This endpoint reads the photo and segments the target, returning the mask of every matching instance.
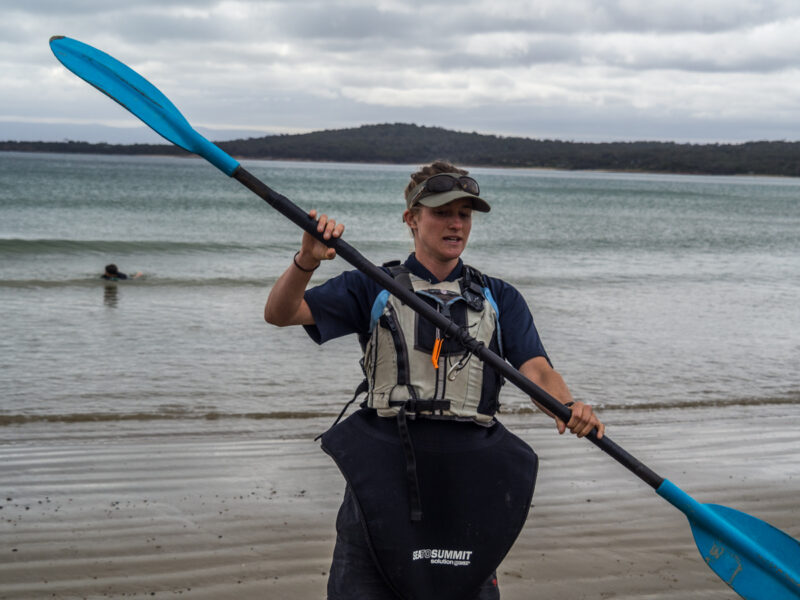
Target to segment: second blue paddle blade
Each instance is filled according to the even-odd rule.
[[[742,597],[748,600],[800,600],[800,542],[772,526],[754,517],[726,507],[700,503],[668,480],[664,479],[656,492],[684,513],[689,520],[697,546],[709,567]]]
[[[796,540],[769,524],[745,513],[723,506],[706,504],[706,507],[730,524],[750,540],[745,548],[736,548],[695,522],[691,522],[692,530],[697,547],[711,569],[742,597],[747,599],[800,600],[800,544]]]

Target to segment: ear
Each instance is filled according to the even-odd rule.
[[[415,231],[417,227],[418,211],[414,211],[406,209],[403,214],[403,220],[412,231]]]

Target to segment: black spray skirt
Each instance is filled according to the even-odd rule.
[[[367,540],[378,568],[391,588],[404,600],[459,600],[472,597],[505,557],[524,525],[532,500],[538,463],[536,455],[529,446],[499,423],[489,428],[469,423],[424,419],[407,422],[414,451],[423,517],[418,521],[411,521],[406,457],[396,419],[378,417],[373,409],[361,409],[322,435],[322,449],[335,460],[350,487],[359,509]]]

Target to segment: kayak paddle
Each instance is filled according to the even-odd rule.
[[[107,54],[76,40],[55,35],[50,41],[51,50],[65,67],[117,102],[170,142],[204,158],[227,175],[236,179],[308,233],[336,250],[337,254],[407,304],[414,310],[489,365],[564,422],[569,420],[571,411],[490,350],[368,260],[342,239],[324,240],[317,231],[315,220],[288,199],[270,188],[246,170],[233,158],[195,131],[170,100],[139,74]],[[749,600],[800,600],[800,543],[780,530],[750,515],[722,506],[699,503],[667,479],[662,478],[607,437],[598,439],[594,430],[587,438],[649,485],[662,497],[685,514],[689,521],[698,549],[709,567],[740,595]]]

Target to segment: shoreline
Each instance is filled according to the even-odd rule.
[[[181,432],[192,427],[180,428],[181,424],[193,423],[200,427],[204,422],[220,422],[227,432],[258,427],[258,423],[266,421],[271,423],[270,431],[285,423],[290,431],[305,430],[306,426],[299,423],[309,423],[313,427],[318,421],[321,432],[339,416],[339,410],[279,410],[256,412],[223,412],[218,409],[195,412],[168,407],[158,411],[112,412],[39,413],[31,412],[12,413],[0,411],[0,435],[4,428],[42,425],[42,424],[90,426],[94,424],[110,427],[120,427],[129,422],[134,427],[150,423],[152,428],[164,424],[164,428],[169,429],[170,424],[175,424]],[[641,420],[664,411],[706,411],[711,408],[729,410],[743,410],[759,408],[769,411],[775,410],[782,406],[794,407],[800,405],[800,396],[791,394],[766,398],[706,399],[643,403],[639,404],[613,403],[607,400],[595,402],[590,399],[585,400],[604,414],[610,413],[609,421],[615,420],[619,414]],[[503,404],[498,414],[501,421],[518,421],[537,417],[542,412],[522,397],[521,403]],[[522,392],[515,390],[511,392],[518,395]]]
[[[106,424],[85,425],[68,437],[43,424],[0,430],[0,457],[5,471],[3,496],[0,500],[5,558],[0,563],[0,599],[157,597],[226,598],[323,598],[334,538],[334,520],[345,484],[331,460],[309,439],[273,439],[259,431],[241,432],[199,431],[182,435],[148,432],[146,424],[121,436]],[[547,420],[518,417],[503,422],[538,451],[540,467],[533,507],[520,537],[497,571],[503,600],[543,597],[645,599],[732,598],[737,596],[706,566],[696,549],[685,517],[591,444],[555,434]],[[699,501],[723,504],[767,521],[794,537],[800,536],[800,460],[800,434],[783,407],[770,411],[747,406],[727,416],[712,408],[705,411],[656,411],[642,416],[620,414],[608,433],[646,464],[665,475]]]
[[[797,181],[800,175],[755,172],[737,173],[723,173],[708,171],[664,170],[591,168],[562,168],[550,166],[486,164],[467,162],[461,165],[469,169],[494,169],[506,171],[531,171],[547,173],[572,173],[700,177],[719,177],[773,179],[785,179],[791,181]],[[163,158],[193,159],[206,160],[201,157],[176,147],[176,151],[160,152],[103,152],[98,149],[79,150],[75,149],[12,149],[0,147],[0,153],[17,154],[38,154],[75,156]],[[300,158],[243,156],[231,153],[232,157],[238,161],[329,165],[379,167],[404,167],[414,170],[431,160],[421,160],[416,162],[352,161]],[[82,142],[72,142],[79,145],[114,147],[136,146],[138,144],[109,144]],[[0,145],[17,143],[24,144],[65,144],[61,142],[17,142],[0,140]],[[163,147],[171,149],[173,145],[165,143]],[[151,146],[162,146],[162,144],[141,144]],[[215,144],[223,144],[228,142],[211,142]],[[743,144],[762,142],[743,142]]]

